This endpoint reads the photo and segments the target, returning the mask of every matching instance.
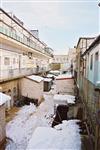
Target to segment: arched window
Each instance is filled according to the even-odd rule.
[[[14,87],[13,90],[13,94],[16,95],[17,91],[16,87]]]

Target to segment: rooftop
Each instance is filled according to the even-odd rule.
[[[30,79],[39,83],[39,82],[43,81],[43,77],[35,75],[30,75],[32,76],[26,76],[26,78]]]

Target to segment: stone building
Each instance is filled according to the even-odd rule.
[[[52,65],[52,70],[57,70],[66,71],[68,66],[68,56],[66,55],[54,55]]]
[[[71,64],[73,67],[73,74],[76,68],[76,48],[70,48],[68,52],[68,60],[70,68],[71,68]]]
[[[83,118],[81,118],[87,122],[84,123],[86,123],[88,131],[88,134],[92,137],[91,140],[92,146],[94,150],[99,150],[100,148],[100,109],[100,36],[99,34],[96,38],[88,37],[79,38],[79,40],[77,44],[77,66],[76,70],[77,74],[76,79],[76,83],[78,87],[79,93],[79,95],[82,101],[83,107]]]
[[[37,99],[38,104],[42,102],[41,101],[43,97],[44,84],[43,79],[42,77],[34,75],[30,75],[32,76],[27,76],[21,80],[21,95],[25,97],[27,97],[31,99]]]
[[[10,106],[12,106],[14,105],[14,101],[18,100],[21,94],[21,79],[26,76],[34,74],[44,74],[50,70],[50,63],[53,57],[53,50],[40,40],[36,33],[34,35],[33,31],[34,30],[30,31],[26,29],[23,22],[14,15],[12,13],[12,15],[8,13],[1,9],[0,10],[0,67],[0,85],[2,88],[2,92],[7,94],[11,96],[11,102]]]

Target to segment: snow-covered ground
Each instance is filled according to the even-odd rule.
[[[54,97],[54,104],[66,104],[64,105],[71,104],[75,104],[75,96],[64,94],[55,94]]]
[[[6,148],[6,150],[21,150],[25,150],[28,143],[33,133],[36,128],[37,127],[41,126],[45,126],[47,127],[51,126],[52,120],[52,116],[54,113],[53,104],[52,95],[44,95],[45,101],[37,108],[33,105],[35,104],[31,104],[28,106],[23,106],[18,113],[17,113],[15,118],[7,124],[6,131],[7,137],[8,137],[13,140],[15,146],[14,149],[12,145],[8,145]]]
[[[27,149],[28,150],[38,150],[40,149],[45,150],[49,150],[47,149],[52,150],[81,150],[81,138],[79,132],[80,131],[79,126],[75,123],[77,123],[77,120],[70,120],[68,121],[63,121],[63,123],[56,126],[54,127],[56,128],[46,127],[38,127],[33,134],[30,141],[29,142]]]
[[[63,124],[61,124],[55,127],[55,129],[51,128],[52,120],[53,122],[54,108],[54,99],[53,101],[54,96],[57,92],[56,91],[56,85],[55,82],[50,92],[44,92],[44,100],[40,105],[39,107],[35,107],[34,104],[26,105],[28,106],[23,106],[20,110],[16,115],[14,119],[8,123],[7,124],[6,129],[6,133],[8,138],[12,139],[13,143],[9,142],[11,143],[7,145],[6,150],[34,150],[43,148],[41,149],[43,150],[51,149],[53,150],[54,149],[59,150],[57,149],[72,150],[80,150],[80,141],[79,128],[75,121],[64,121]],[[37,140],[32,140],[37,132],[38,132]],[[31,148],[31,145],[33,141],[34,148]],[[50,134],[50,138],[49,136]],[[40,142],[40,146],[39,144]]]

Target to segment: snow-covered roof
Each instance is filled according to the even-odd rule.
[[[96,84],[96,86],[100,86],[100,81],[97,81]]]
[[[79,133],[80,130],[78,125],[76,124],[77,120],[71,120],[67,121],[63,121],[63,123],[56,126],[54,127],[56,128],[46,127],[40,127],[36,128],[36,129],[33,134],[29,142],[26,150],[33,149],[60,149],[58,150],[64,149],[69,150],[67,149],[74,150],[80,150],[81,148],[81,137]]]
[[[50,78],[44,78],[45,83],[46,82],[49,82],[53,80]]]
[[[69,95],[55,94],[54,97],[54,104],[74,104],[75,102],[75,96]]]
[[[0,93],[0,106],[4,104],[5,103],[7,103],[5,102],[11,100],[11,97],[1,92]]]
[[[27,76],[27,78],[37,82],[39,82],[43,81],[43,77],[35,75],[30,75],[32,76]]]
[[[68,74],[62,74],[57,76],[56,79],[63,79],[72,78],[72,76],[69,72]]]

